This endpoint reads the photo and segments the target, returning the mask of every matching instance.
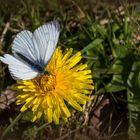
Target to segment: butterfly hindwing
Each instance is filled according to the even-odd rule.
[[[38,72],[34,70],[28,65],[19,60],[13,56],[8,54],[5,54],[4,57],[0,57],[0,60],[5,63],[8,64],[8,67],[12,77],[14,78],[12,79],[19,80],[28,80],[33,78],[37,76],[38,74]]]

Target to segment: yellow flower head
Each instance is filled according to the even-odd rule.
[[[31,109],[32,113],[32,121],[36,121],[36,120],[41,118],[42,117],[49,123],[54,122],[55,124],[59,124],[59,122],[60,118],[66,121],[71,115],[67,107],[69,105],[76,109],[77,110],[82,111],[82,109],[81,105],[85,104],[86,102],[90,100],[90,98],[84,94],[87,94],[94,88],[91,73],[91,71],[87,69],[87,65],[85,64],[79,63],[82,57],[80,52],[79,52],[72,56],[72,52],[73,52],[72,48],[68,49],[66,49],[63,53],[60,47],[58,47],[55,51],[55,52],[46,68],[45,68],[48,72],[50,74],[45,74],[38,77],[36,79],[20,81],[17,82],[17,95],[16,100],[17,98],[17,104],[24,104],[22,108],[21,109],[22,112],[26,111],[27,109]]]

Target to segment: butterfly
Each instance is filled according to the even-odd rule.
[[[13,55],[7,54],[6,53],[3,57],[1,56],[0,55],[0,59],[3,63],[8,64],[8,66],[11,76],[16,80],[29,80],[34,78],[39,75],[45,71],[45,67],[48,63],[52,56],[57,45],[59,36],[60,34],[60,26],[58,22],[59,21],[51,21],[37,28],[33,33],[27,30],[22,31],[18,33],[13,41],[12,46],[12,51]]]

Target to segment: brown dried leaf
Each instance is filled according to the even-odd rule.
[[[8,86],[5,91],[4,90],[0,96],[0,109],[3,110],[7,108],[8,106],[9,108],[9,105],[15,101],[15,96],[14,95],[15,93],[12,89],[12,87]]]

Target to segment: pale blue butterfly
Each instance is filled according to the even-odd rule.
[[[9,65],[8,66],[11,76],[16,80],[29,80],[34,78],[43,72],[47,63],[48,63],[52,56],[57,45],[58,40],[60,33],[60,26],[58,22],[56,21],[51,21],[41,26],[34,31],[34,33],[31,32],[27,30],[23,31],[17,34],[13,42],[12,47],[12,51],[13,55],[7,54],[3,55],[5,56],[3,57],[0,56],[0,60],[4,63]]]

